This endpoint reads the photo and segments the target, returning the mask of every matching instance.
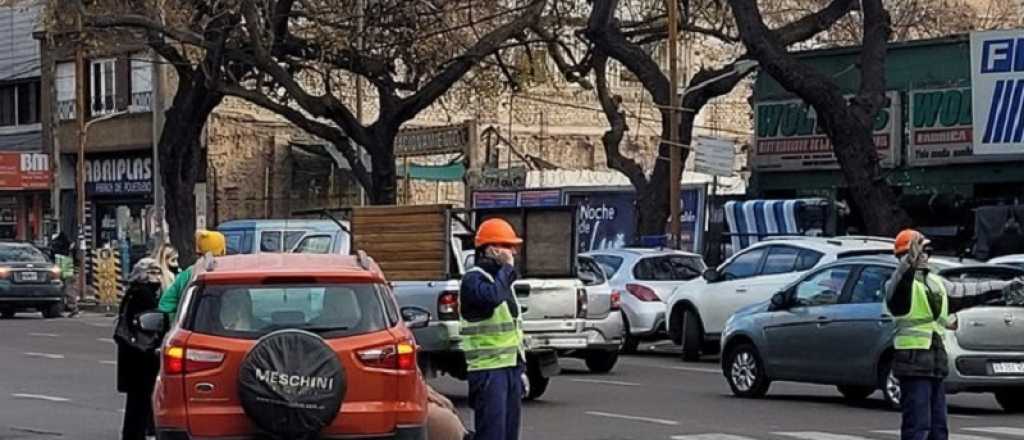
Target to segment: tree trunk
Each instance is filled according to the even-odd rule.
[[[169,229],[168,233],[172,245],[178,252],[180,266],[184,268],[193,264],[196,258],[195,251],[194,235],[196,228],[196,207],[194,189],[198,179],[199,161],[204,159],[201,156],[201,138],[204,125],[215,107],[222,101],[223,95],[205,88],[203,78],[190,81],[183,79],[178,82],[179,87],[171,106],[166,113],[166,120],[158,147],[161,174],[165,204],[164,214]]]
[[[372,189],[367,189],[369,202],[373,205],[395,205],[397,200],[397,177],[394,150],[394,144],[398,129],[379,128],[371,131],[373,138],[377,145],[373,148],[367,148],[371,152],[371,173]]]

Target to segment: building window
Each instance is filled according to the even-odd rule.
[[[73,63],[61,63],[56,66],[56,85],[57,103],[56,110],[60,120],[69,120],[75,118],[75,67]]]
[[[33,125],[40,123],[40,82],[23,83],[0,86],[0,127],[9,127]]]
[[[102,115],[111,113],[116,111],[115,86],[116,63],[115,59],[102,59],[98,60],[94,60],[91,65],[91,91],[92,115]]]
[[[152,103],[152,94],[153,90],[152,77],[152,62],[150,56],[146,53],[136,53],[131,56],[131,105],[136,108],[146,111],[150,110]]]

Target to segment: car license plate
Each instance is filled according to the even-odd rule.
[[[557,348],[585,348],[587,344],[587,339],[583,338],[561,338],[557,339],[548,339],[546,346]]]
[[[21,272],[19,273],[20,277],[19,277],[21,281],[38,281],[38,276],[36,272]]]
[[[991,364],[992,366],[993,373],[998,374],[1024,374],[1024,362],[997,362]]]

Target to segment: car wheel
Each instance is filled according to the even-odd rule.
[[[682,359],[687,362],[693,362],[700,360],[700,349],[703,341],[703,337],[699,317],[693,311],[687,310],[683,315],[681,339],[682,349]]]
[[[590,372],[595,373],[607,373],[611,371],[617,362],[619,354],[618,352],[610,351],[591,351],[586,354],[585,358],[585,362]]]
[[[540,397],[545,393],[550,381],[550,378],[544,377],[538,372],[537,373],[526,371],[524,371],[522,375],[523,387],[523,400],[530,401],[538,399]]]
[[[879,376],[879,388],[882,390],[883,398],[887,407],[894,410],[901,408],[901,391],[899,379],[894,375],[891,360],[882,367]]]
[[[58,302],[48,306],[41,311],[44,318],[49,319],[60,318],[64,309],[64,303]]]
[[[1020,413],[1024,412],[1024,395],[1018,390],[1006,390],[1002,391],[998,391],[994,394],[997,401],[1004,410],[1009,413]]]
[[[11,309],[3,309],[5,310],[0,310],[0,318],[5,319],[10,319],[14,317],[15,315],[15,310]]]
[[[640,342],[638,338],[632,335],[630,325],[627,317],[625,313],[622,313],[624,334],[623,335],[623,342],[621,348],[621,353],[628,354],[634,354],[637,352]]]
[[[747,342],[733,348],[728,352],[725,373],[730,387],[735,396],[747,398],[759,398],[766,395],[771,383],[767,376],[761,359],[755,347]]]
[[[845,399],[852,401],[858,401],[863,400],[870,396],[875,391],[872,387],[852,386],[838,386],[837,389],[843,395]]]

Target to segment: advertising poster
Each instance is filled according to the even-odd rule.
[[[1024,29],[983,32],[972,32],[971,37],[971,71],[974,131],[973,136],[975,154],[982,155],[1024,154]]]
[[[578,251],[582,253],[586,251],[622,248],[632,243],[636,228],[634,192],[628,191],[594,191],[568,193],[567,201],[569,205],[576,205],[578,209],[577,219]]]

